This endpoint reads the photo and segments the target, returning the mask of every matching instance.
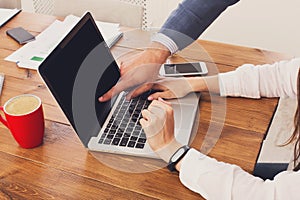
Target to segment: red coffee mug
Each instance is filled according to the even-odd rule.
[[[0,121],[8,128],[19,145],[24,148],[33,148],[38,146],[42,144],[44,135],[44,118],[42,104],[40,98],[34,95],[28,94],[17,96],[12,98],[5,103],[3,107],[0,107],[0,109],[4,112],[6,120],[0,115]],[[22,108],[24,112],[22,114]]]

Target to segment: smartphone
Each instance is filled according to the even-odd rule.
[[[35,36],[28,32],[28,31],[21,27],[16,27],[18,28],[13,28],[6,31],[7,35],[8,35],[18,42],[20,44],[22,44],[35,40]]]
[[[169,77],[178,76],[179,76],[206,75],[208,72],[205,62],[194,62],[192,63],[184,63],[166,64],[168,63],[163,64],[161,68],[160,69],[160,75]]]

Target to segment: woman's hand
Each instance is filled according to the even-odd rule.
[[[184,78],[186,77],[178,78],[162,78],[153,83],[146,83],[141,86],[131,93],[133,97],[138,96],[134,93],[137,92],[137,94],[141,93],[141,91],[146,91],[152,89],[160,91],[149,95],[148,100],[152,100],[157,99],[160,97],[166,99],[182,98],[183,97],[192,92],[206,92],[208,91],[214,93],[219,93],[219,87],[218,76],[208,76],[206,77],[196,77]]]
[[[154,152],[159,156],[166,162],[169,162],[170,157],[183,145],[177,142],[174,136],[174,121],[173,110],[170,104],[159,98],[159,100],[155,100],[149,105],[148,109],[143,110],[142,113],[143,118],[140,121],[141,124],[145,132],[147,137],[147,141]]]
[[[147,100],[152,100],[157,99],[160,97],[166,99],[170,99],[181,98],[192,92],[202,91],[206,88],[206,84],[204,80],[203,79],[198,77],[194,78],[187,78],[183,77],[181,78],[161,78],[156,81],[152,83],[146,83],[142,85],[136,89],[132,92],[132,97],[134,97],[138,96],[141,92],[146,91],[151,89],[159,91],[150,95]]]
[[[153,83],[152,88],[152,89],[160,91],[152,94],[148,97],[148,100],[158,99],[160,97],[166,99],[182,98],[188,94],[193,91],[192,85],[190,83],[188,78],[163,78]]]

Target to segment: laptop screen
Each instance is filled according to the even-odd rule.
[[[98,98],[110,89],[118,81],[120,76],[118,67],[92,17],[90,13],[86,13],[77,24],[60,43],[40,66],[38,70],[41,76],[65,114],[75,130],[84,145],[87,146],[90,137],[97,136],[113,104],[114,100],[103,103],[98,102]]]

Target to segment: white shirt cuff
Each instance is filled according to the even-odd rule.
[[[178,47],[174,41],[172,39],[165,35],[161,33],[159,33],[155,34],[152,38],[151,41],[160,43],[166,47],[167,47],[171,54],[173,54],[177,52],[178,51]]]

